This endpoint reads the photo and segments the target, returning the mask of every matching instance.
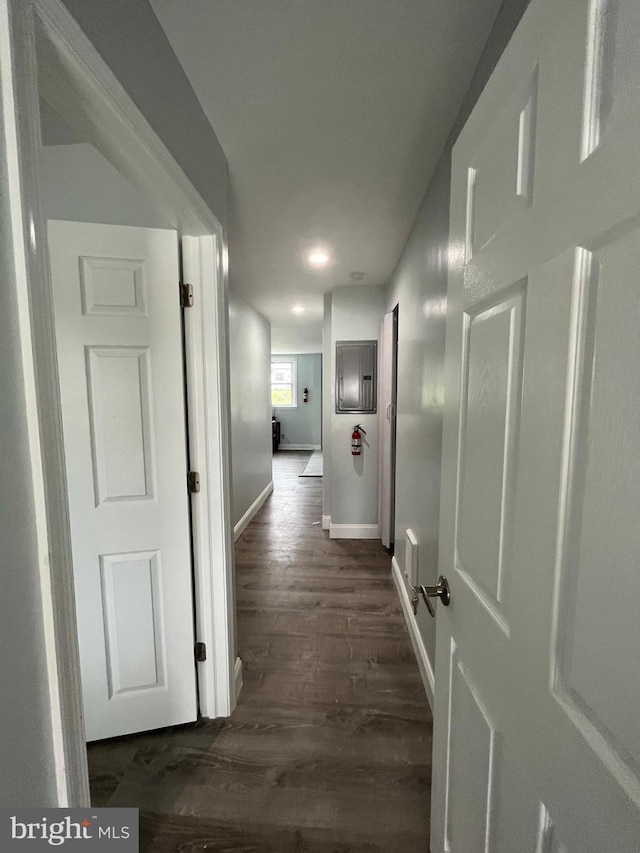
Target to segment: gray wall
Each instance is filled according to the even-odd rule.
[[[45,216],[49,219],[59,219],[72,221],[163,228],[172,228],[171,224],[147,199],[143,193],[129,183],[109,161],[89,143],[47,146],[41,150],[42,182]]]
[[[230,371],[233,508],[233,525],[237,523],[272,479],[271,409],[270,400],[270,369],[271,347],[269,322],[237,295],[231,293],[229,308]]]
[[[396,270],[387,289],[387,311],[399,304],[398,385],[396,479],[395,553],[400,566],[404,568],[405,530],[412,527],[419,541],[419,581],[425,584],[434,583],[437,577],[443,392],[442,378],[444,359],[446,313],[447,263],[449,240],[449,206],[452,147],[530,0],[504,0],[469,89]],[[419,627],[432,663],[435,655],[435,622],[424,607],[419,607]]]
[[[57,804],[43,622],[44,618],[40,592],[40,565],[36,541],[35,506],[30,477],[29,428],[24,391],[23,366],[18,315],[18,282],[14,266],[7,182],[4,127],[0,126],[0,308],[0,491],[2,505],[0,516],[0,565],[2,569],[2,593],[0,597],[0,785],[0,807],[33,806],[53,806]]]
[[[312,322],[306,321],[302,324],[272,325],[272,345],[274,352],[285,354],[310,354],[322,352],[322,321]]]
[[[194,185],[225,228],[227,224],[228,180],[226,158],[218,140],[160,24],[147,0],[62,0],[65,5]]]
[[[330,435],[331,449],[329,461],[331,524],[378,524],[378,415],[335,414],[335,400],[331,394],[331,403],[325,410],[325,424]],[[335,376],[335,341],[356,340],[379,340],[380,325],[384,313],[385,292],[383,287],[357,286],[336,288],[331,295],[331,336],[328,349],[324,350],[324,363],[331,376]],[[358,457],[351,456],[351,436],[353,425],[360,422],[366,431],[363,441],[362,455]],[[326,504],[322,512],[328,515]]]
[[[286,450],[288,445],[311,445],[320,449],[322,426],[321,422],[322,412],[322,354],[272,355],[272,361],[282,359],[282,360],[295,359],[297,363],[297,407],[292,409],[284,408],[275,408],[275,414],[281,425],[281,439],[280,448]],[[309,391],[309,401],[305,404],[303,400],[303,391],[306,386]]]

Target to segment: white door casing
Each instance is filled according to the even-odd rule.
[[[393,385],[395,364],[394,311],[385,314],[380,327],[379,381],[379,461],[378,514],[380,536],[383,546],[389,548],[393,539],[392,514],[394,482],[394,451],[393,442],[395,411],[395,402],[393,396]]]
[[[637,519],[640,502],[640,287],[640,103],[636,95],[640,77],[640,7],[635,0],[533,0],[453,150],[440,566],[451,586],[451,606],[438,608],[432,821],[432,851],[533,851],[537,853],[636,853],[640,847],[640,528]]]
[[[191,721],[197,716],[189,526],[183,374],[178,286],[179,276],[177,235],[174,231],[51,221],[48,229],[72,543],[83,694],[87,740],[94,740]]]

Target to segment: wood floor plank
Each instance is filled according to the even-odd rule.
[[[93,805],[138,806],[141,810],[141,851],[255,853],[426,853],[428,847],[432,725],[422,683],[390,572],[390,559],[378,541],[331,540],[319,524],[322,512],[322,479],[299,477],[309,453],[277,453],[274,459],[274,492],[236,544],[238,643],[244,669],[244,686],[237,709],[229,719],[208,721],[89,746]]]

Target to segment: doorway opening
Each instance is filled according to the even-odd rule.
[[[22,227],[21,263],[30,305],[21,332],[34,351],[33,400],[38,426],[34,439],[43,469],[35,474],[43,505],[38,531],[49,558],[42,579],[42,596],[51,616],[45,633],[59,803],[89,805],[84,712],[81,690],[82,627],[76,608],[87,592],[77,580],[74,539],[92,541],[92,595],[103,618],[95,635],[104,652],[100,690],[136,720],[134,697],[167,694],[178,685],[170,670],[167,640],[173,592],[163,584],[178,564],[187,582],[184,648],[190,646],[189,684],[176,692],[181,698],[190,693],[191,714],[196,714],[194,665],[197,670],[201,714],[226,717],[232,710],[241,676],[235,644],[230,509],[227,337],[226,249],[223,228],[63,5],[36,0],[23,10],[17,3],[11,14],[13,52],[2,54],[2,70],[7,89],[15,93],[12,164],[18,178],[12,186],[11,207]],[[180,326],[172,312],[164,337],[155,299],[166,287],[151,287],[165,272],[179,290],[178,240],[183,253],[183,271],[195,293],[193,308],[184,319],[189,421],[185,431]],[[161,504],[160,492],[180,497],[182,547],[178,556],[165,559],[159,547],[135,539]],[[200,490],[192,497],[195,623],[193,627],[188,520],[185,510],[186,432],[192,460],[200,476]],[[76,490],[93,480],[87,510],[95,510],[90,524],[74,524]],[[61,185],[62,165],[71,166],[69,145],[85,166],[84,183]],[[109,221],[109,205],[121,206],[124,197],[130,199],[124,220]],[[71,445],[74,420],[84,421],[83,450]],[[180,461],[180,489],[168,475],[168,456]],[[178,356],[172,366],[158,364],[167,340]],[[174,372],[173,403],[163,396],[166,371]],[[152,728],[158,723],[144,711],[136,722],[139,729]],[[179,426],[175,443],[162,423],[164,416]],[[159,217],[152,223],[126,220],[134,215]],[[194,640],[207,649],[194,664]],[[142,247],[125,241],[146,232]],[[91,325],[93,336],[84,340],[79,327]],[[106,732],[91,728],[88,737],[104,737]],[[144,272],[160,256],[160,270]],[[119,248],[108,247],[112,237],[125,242]],[[136,337],[146,322],[150,338]],[[91,181],[99,181],[100,192],[91,192]],[[166,257],[155,244],[166,240]],[[154,243],[148,261],[142,249]],[[72,238],[83,243],[70,252]],[[72,139],[55,137],[70,131]]]

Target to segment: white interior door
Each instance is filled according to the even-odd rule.
[[[451,606],[438,605],[432,832],[432,850],[471,853],[489,851],[555,853],[636,853],[640,848],[640,290],[640,4],[634,0],[533,0],[454,149],[440,569],[450,580]]]
[[[385,314],[380,329],[379,380],[379,473],[378,496],[378,513],[380,537],[383,545],[389,548],[393,539],[394,470],[394,456],[395,416],[396,412],[394,380],[395,376],[395,320],[393,311]]]
[[[177,236],[174,231],[55,221],[49,223],[49,249],[54,303],[85,718],[89,741],[192,721],[197,717],[183,377],[178,286],[179,277]]]

